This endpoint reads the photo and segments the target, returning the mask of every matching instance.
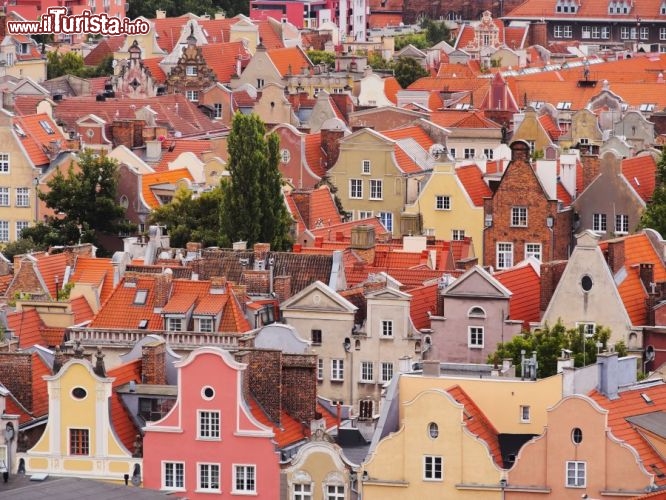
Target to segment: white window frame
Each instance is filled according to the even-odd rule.
[[[509,268],[513,266],[513,254],[514,250],[513,243],[509,242],[497,242],[496,247],[496,265],[497,269],[505,269]]]
[[[0,206],[6,207],[10,206],[10,188],[8,187],[0,187]]]
[[[371,161],[366,159],[365,159],[363,160],[362,161],[362,166],[361,173],[364,175],[370,175],[371,173]]]
[[[5,220],[0,220],[0,242],[9,242],[9,221]]]
[[[380,378],[382,383],[386,383],[391,381],[395,373],[394,370],[394,362],[381,362],[381,367]]]
[[[628,214],[616,214],[615,219],[615,234],[628,234],[629,230],[629,218]]]
[[[257,473],[255,464],[233,464],[233,473],[232,494],[257,494]],[[244,477],[247,471],[252,471],[252,476],[253,488],[249,488],[247,483],[249,481],[246,477],[242,478],[243,484],[242,488],[238,489],[239,471],[242,467]]]
[[[371,211],[364,211],[360,210],[362,211],[358,211],[358,220],[361,220],[374,217],[373,216],[373,212]]]
[[[201,463],[197,462],[197,492],[203,492],[208,493],[217,492],[217,493],[221,492],[221,467],[219,463]],[[203,485],[202,482],[203,471],[204,467],[208,469],[207,485]],[[213,471],[216,467],[217,473],[217,487],[214,486],[215,483],[212,478],[213,476]]]
[[[576,329],[580,329],[581,326],[582,328],[582,332],[585,336],[589,338],[593,336],[596,332],[596,323],[592,322],[576,322]]]
[[[167,327],[167,331],[171,331],[175,332],[180,331],[184,331],[184,318],[180,317],[167,317],[166,319]],[[174,328],[177,324],[178,328]]]
[[[30,207],[30,188],[24,187],[18,187],[15,191],[15,203],[16,207],[23,208]]]
[[[321,381],[322,380],[324,379],[324,361],[322,358],[318,358],[317,365],[317,380]]]
[[[199,91],[197,90],[186,90],[186,99],[191,102],[199,102]]]
[[[293,491],[292,500],[312,500],[312,494],[313,492],[312,483],[293,483]]]
[[[630,38],[630,32],[631,34],[630,28],[626,26],[622,26],[620,29],[620,39],[624,40]]]
[[[438,210],[451,210],[451,197],[448,195],[436,195],[435,200],[435,209]]]
[[[484,349],[485,331],[484,326],[475,325],[473,326],[468,326],[468,348],[473,349]]]
[[[383,181],[380,179],[370,179],[370,188],[369,199],[374,201],[383,200]]]
[[[601,29],[601,39],[609,39],[610,37],[610,27],[608,26],[602,26]]]
[[[185,491],[185,463],[180,461],[170,461],[166,460],[161,462],[162,464],[161,471],[162,469],[162,476],[161,481],[162,485],[160,489],[172,491]],[[170,466],[173,468],[172,473],[172,484],[167,484],[167,470]],[[177,485],[178,473],[177,466],[180,466],[180,476],[182,483],[181,487]]]
[[[666,39],[666,27],[662,27],[660,28],[659,29],[659,40],[661,41],[665,41]]]
[[[29,221],[16,221],[15,225],[16,235],[16,239],[20,239],[22,231],[27,228],[31,226]]]
[[[639,39],[642,40],[649,40],[649,27],[641,26],[639,32]]]
[[[464,148],[464,159],[474,159],[476,154],[476,152],[475,148]]]
[[[490,148],[485,148],[483,149],[483,153],[488,161],[494,159],[494,149]]]
[[[528,208],[524,206],[516,206],[511,208],[511,220],[510,227],[528,227]]]
[[[563,38],[563,26],[561,25],[555,25],[554,28],[553,34],[554,38]]]
[[[213,104],[214,110],[214,118],[218,119],[223,117],[223,104],[221,103],[215,103]]]
[[[363,199],[363,179],[349,179],[349,199]]]
[[[337,358],[335,359],[331,359],[331,381],[344,381],[344,359]]]
[[[593,216],[592,231],[599,233],[605,233],[607,230],[607,217],[605,213],[594,213]]]
[[[210,317],[202,317],[198,319],[199,325],[199,332],[204,333],[212,333],[214,330],[214,318]],[[206,325],[205,327],[203,326]]]
[[[374,363],[371,361],[362,361],[360,368],[360,378],[361,382],[366,383],[374,383]]]
[[[572,38],[573,36],[572,26],[570,25],[564,25],[563,28],[563,37],[566,38]]]
[[[217,441],[221,440],[221,415],[219,410],[212,410],[197,410],[197,440]]]
[[[186,76],[191,77],[198,76],[198,68],[194,65],[187,65],[186,68]]]
[[[382,320],[381,325],[381,337],[386,338],[394,338],[394,324],[393,320]]]
[[[443,481],[444,474],[443,467],[443,456],[428,455],[424,455],[423,460],[423,481]]]
[[[393,213],[391,212],[379,212],[380,222],[385,228],[387,231],[392,232],[393,230]]]
[[[463,229],[452,229],[452,241],[460,241],[464,240],[465,236],[465,230]]]
[[[531,407],[528,405],[520,405],[519,409],[520,415],[519,415],[521,424],[522,423],[530,423],[531,421]]]
[[[586,461],[567,461],[565,467],[565,486],[568,488],[586,488]],[[580,482],[582,478],[582,483]]]
[[[525,259],[532,257],[536,258],[538,261],[542,261],[542,247],[541,243],[525,243]]]

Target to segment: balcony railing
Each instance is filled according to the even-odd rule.
[[[162,336],[172,347],[192,348],[204,346],[216,346],[228,348],[238,347],[242,335],[229,333],[210,333],[136,330],[117,330],[109,329],[69,328],[65,337],[67,341],[74,341],[78,340],[84,345],[132,345],[146,336],[152,334]]]

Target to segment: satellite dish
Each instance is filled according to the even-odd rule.
[[[114,69],[117,66],[118,62],[117,60],[113,59],[111,64]]]
[[[646,361],[653,361],[655,358],[655,350],[654,346],[650,345],[648,345],[646,349],[645,355],[646,357]]]

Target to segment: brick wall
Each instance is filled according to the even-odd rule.
[[[289,354],[283,354],[282,359],[282,407],[294,418],[309,425],[310,421],[315,418],[317,389],[316,369],[317,361],[317,355]]]
[[[253,248],[254,252],[254,261],[261,260],[265,260],[267,256],[270,251],[270,243],[256,243]]]
[[[252,294],[266,294],[270,293],[270,270],[245,270],[242,275],[241,280],[247,287],[247,293]]]
[[[310,191],[294,190],[291,194],[293,200],[306,226],[310,229]]]
[[[600,158],[596,155],[582,155],[581,157],[583,184],[582,190],[585,190],[594,179],[599,175],[600,171]]]
[[[142,383],[147,384],[155,384],[164,385],[167,383],[166,376],[166,343],[163,341],[149,344],[143,346],[142,351]]]
[[[279,301],[284,302],[292,296],[292,291],[291,278],[290,274],[285,276],[278,276],[274,277],[274,282],[273,287]]]
[[[19,401],[24,406],[31,411],[32,409],[32,355],[29,353],[7,352],[0,352],[0,381]]]
[[[613,274],[617,273],[624,265],[625,259],[625,250],[624,239],[618,239],[620,240],[609,241],[608,244],[606,254],[606,260],[612,273]]]
[[[154,307],[163,307],[168,301],[170,295],[172,280],[172,273],[166,272],[159,275],[155,277],[154,292]]]
[[[21,261],[20,268],[15,273],[14,279],[10,285],[6,292],[6,296],[12,298],[17,292],[36,293],[49,293],[43,289],[42,284],[35,269],[35,263],[29,260]]]
[[[280,422],[281,403],[282,397],[281,368],[281,361],[282,355],[281,351],[271,350],[253,350],[249,356],[247,371],[249,390],[258,403],[272,422],[276,423]]]
[[[529,31],[530,45],[540,45],[544,47],[548,47],[548,39],[547,22],[532,22],[529,27]]]
[[[336,163],[339,156],[339,142],[344,136],[344,130],[331,130],[321,129],[321,147],[324,153],[324,165],[326,170],[330,169]]]
[[[557,286],[565,269],[567,264],[567,260],[561,260],[541,264],[540,277],[540,311],[545,312]]]

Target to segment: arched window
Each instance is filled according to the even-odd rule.
[[[468,317],[471,318],[485,318],[486,316],[484,309],[478,306],[473,306],[468,312]]]

